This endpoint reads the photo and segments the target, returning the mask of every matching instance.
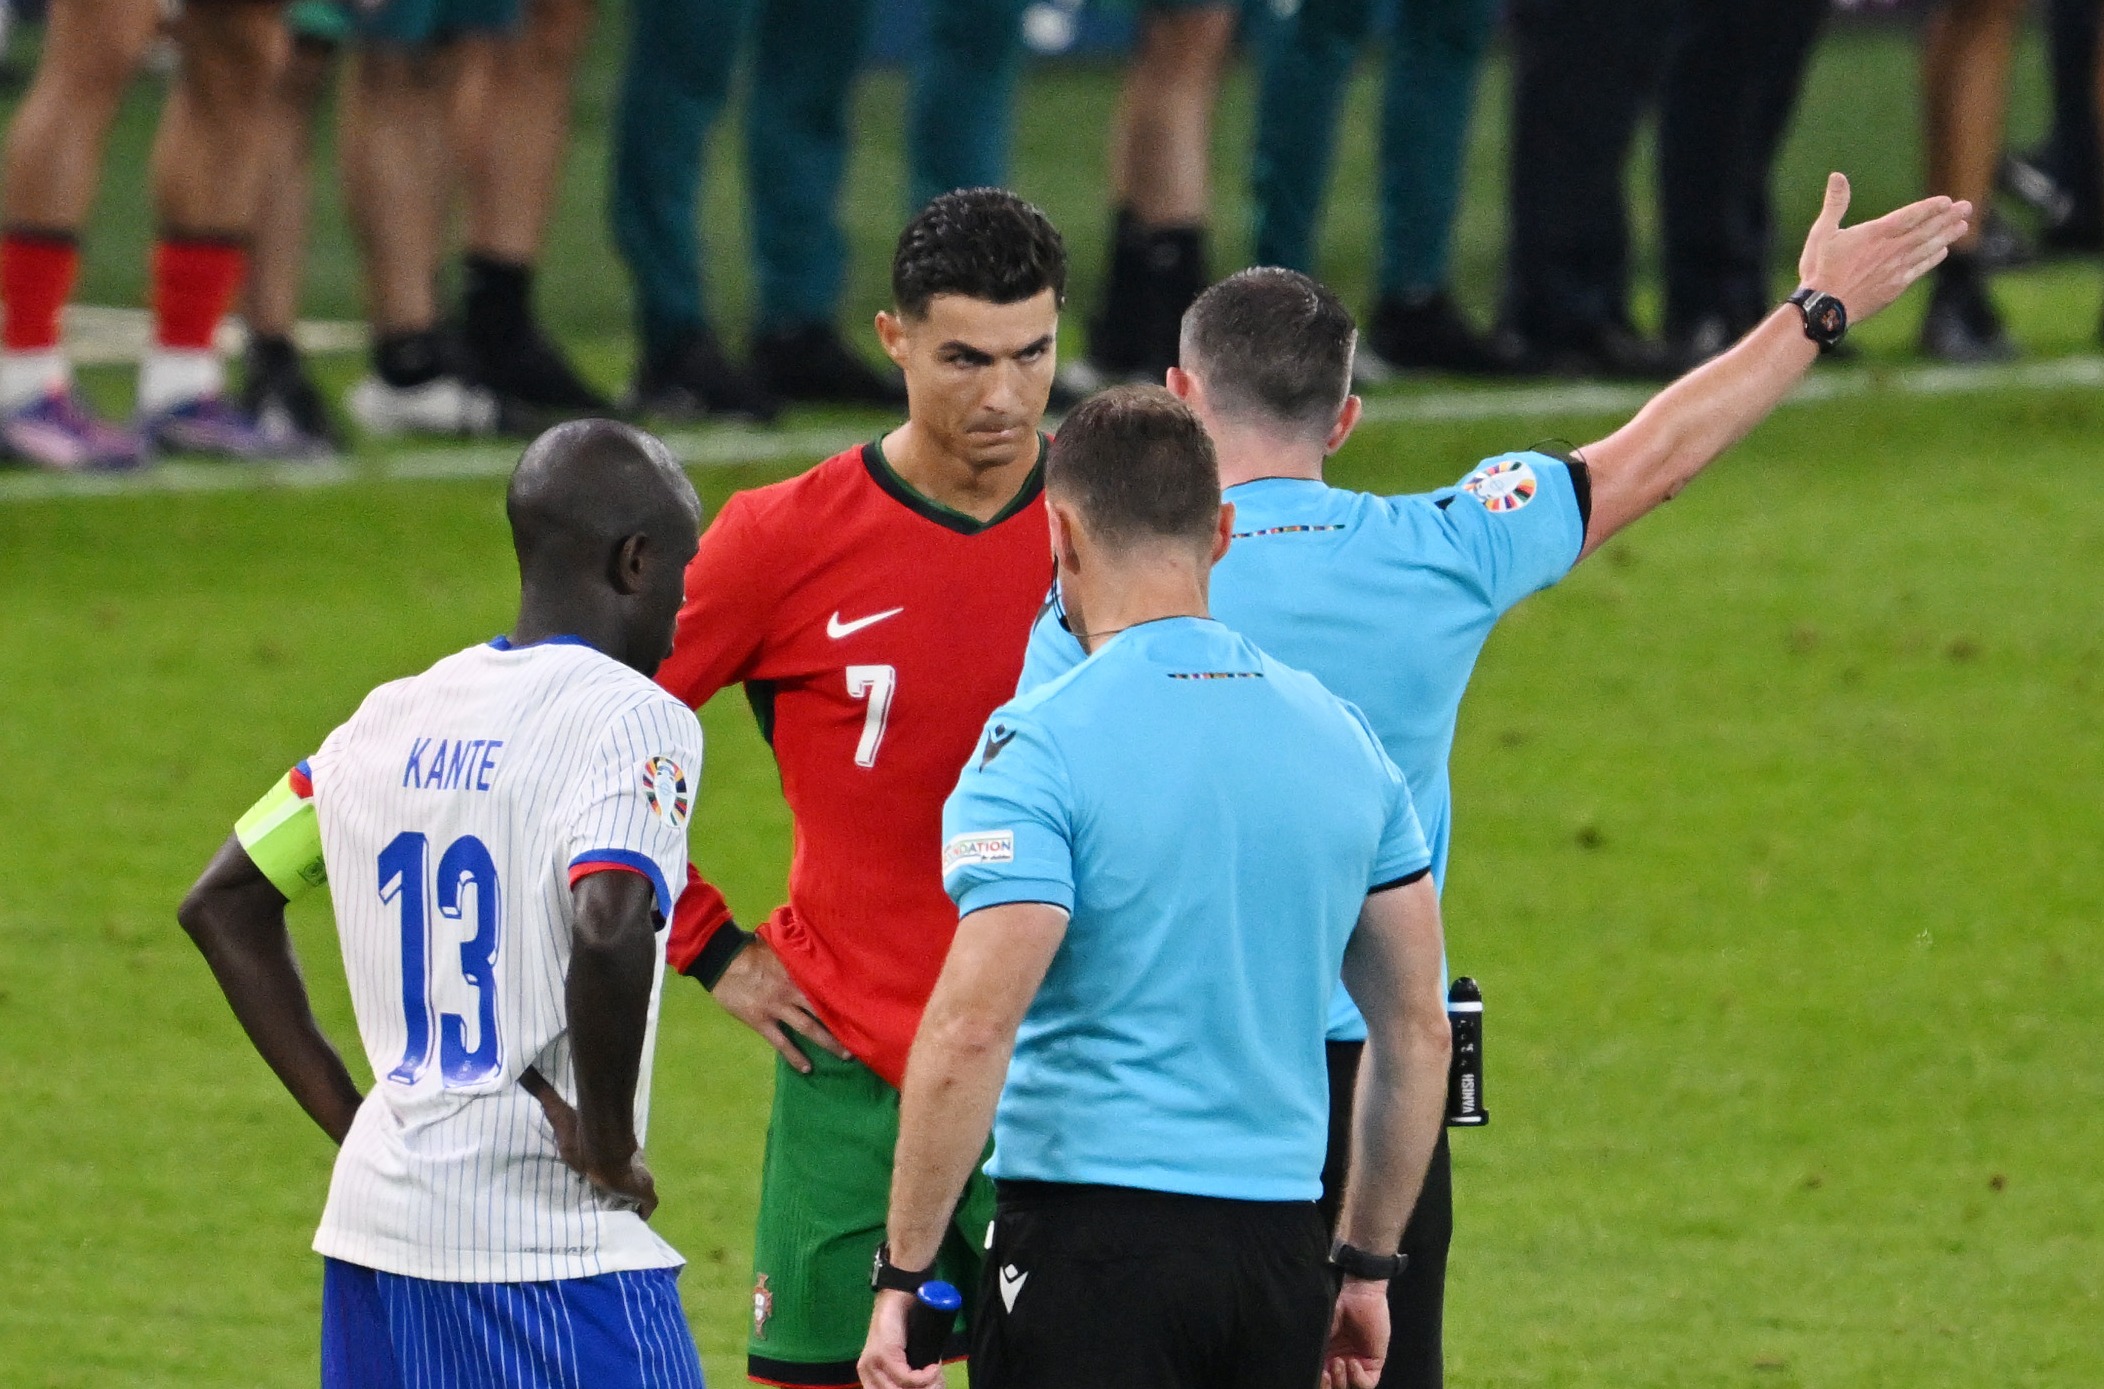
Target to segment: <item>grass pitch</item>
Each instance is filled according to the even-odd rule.
[[[2064,1386],[2104,1382],[2104,1191],[2095,1178],[2104,994],[2095,944],[2104,895],[2104,497],[2093,483],[2104,405],[2092,387],[1933,398],[1880,393],[1786,410],[1680,500],[1511,615],[1483,657],[1455,750],[1456,849],[1447,902],[1453,962],[1488,992],[1491,1128],[1460,1135],[1448,1346],[1454,1384],[1500,1386]],[[0,1242],[0,1385],[289,1385],[313,1380],[319,1274],[308,1248],[332,1153],[252,1055],[172,917],[174,902],[242,807],[376,684],[507,626],[515,593],[496,483],[359,480],[342,487],[0,503]],[[771,1054],[685,981],[669,983],[650,1148],[666,1199],[658,1224],[691,1261],[683,1289],[711,1377],[737,1383],[749,1300],[749,1238]],[[1827,50],[1785,171],[1786,223],[1808,218],[1825,166],[1851,168],[1867,207],[1897,202],[1910,188],[1908,53],[1894,37],[1842,35]],[[694,843],[745,919],[780,899],[788,833],[771,763],[736,698],[715,702]],[[1452,481],[1478,456],[1550,435],[1597,438],[1617,417],[1572,413],[1369,426],[1336,461],[1340,483],[1402,491]],[[1034,82],[1021,181],[1074,233],[1085,294],[1097,256],[1092,129],[1112,90],[1106,74],[1067,70]],[[590,100],[548,305],[610,382],[622,371],[621,306],[600,290],[598,99]],[[2094,268],[2046,268],[2003,282],[2018,334],[2045,351],[2089,343],[2097,297]],[[873,307],[897,202],[896,147],[880,139],[856,169],[857,309]],[[1488,95],[1462,266],[1470,296],[1485,303],[1496,247],[1496,92]],[[325,1022],[353,1042],[325,901],[295,908],[296,933]],[[88,297],[121,303],[137,208],[113,179]],[[1337,280],[1363,290],[1365,209],[1339,206]],[[1867,333],[1872,369],[1904,353],[1919,297]],[[782,462],[701,472],[707,503],[794,469]],[[348,265],[324,256],[315,311],[348,312]],[[897,129],[897,85],[880,80],[865,98],[863,129]],[[115,148],[139,167],[142,103]],[[1342,177],[1365,188],[1363,132]]]

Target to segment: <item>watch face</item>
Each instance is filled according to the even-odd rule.
[[[1812,300],[1806,307],[1809,321],[1819,337],[1830,340],[1839,336],[1845,327],[1845,312],[1839,301],[1830,296],[1822,295]]]

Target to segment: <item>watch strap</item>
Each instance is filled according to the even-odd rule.
[[[914,1294],[936,1273],[933,1266],[919,1270],[907,1270],[899,1268],[891,1262],[887,1240],[876,1248],[871,1278],[872,1291],[896,1291]]]
[[[1407,1265],[1407,1256],[1399,1252],[1384,1255],[1371,1253],[1339,1239],[1332,1243],[1328,1258],[1329,1265],[1349,1277],[1378,1281],[1391,1279],[1400,1274]]]

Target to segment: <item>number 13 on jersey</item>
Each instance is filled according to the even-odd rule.
[[[874,768],[897,684],[897,670],[891,665],[851,665],[846,668],[846,689],[850,698],[867,702],[864,724],[855,755],[855,763],[862,768]]]
[[[472,895],[475,930],[457,950],[458,974],[476,993],[475,1044],[467,1043],[467,1018],[448,1010],[437,1014],[441,1071],[445,1089],[461,1088],[485,1082],[501,1070],[495,967],[502,923],[498,872],[486,845],[473,835],[456,839],[438,859],[435,893],[430,894],[441,919],[464,922],[467,896]],[[386,1078],[413,1086],[427,1070],[432,1050],[431,947],[427,907],[429,847],[425,834],[409,831],[396,836],[378,856],[378,888],[382,902],[400,904],[402,998],[406,1028],[404,1055]]]

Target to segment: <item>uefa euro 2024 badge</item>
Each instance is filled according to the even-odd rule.
[[[1480,467],[1462,482],[1462,488],[1478,499],[1488,512],[1501,513],[1518,510],[1531,501],[1538,489],[1538,480],[1530,464],[1521,459],[1504,459]]]
[[[640,780],[651,810],[668,828],[677,829],[687,822],[691,803],[689,785],[680,766],[667,756],[650,757],[643,765]]]
[[[768,1286],[769,1275],[763,1272],[758,1274],[753,1294],[753,1334],[755,1339],[765,1339],[766,1325],[774,1313],[774,1294]]]

